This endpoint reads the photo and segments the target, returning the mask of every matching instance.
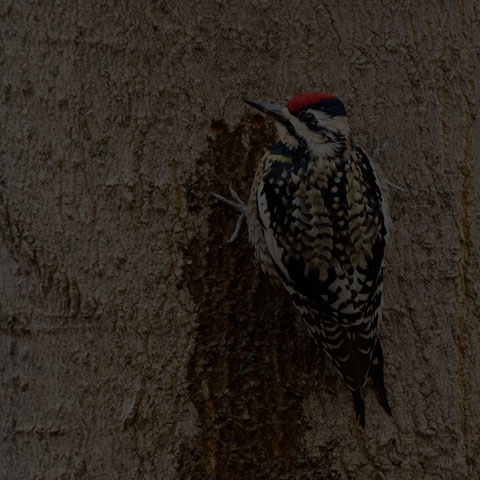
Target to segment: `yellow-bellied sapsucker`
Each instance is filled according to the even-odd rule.
[[[322,93],[301,94],[291,100],[287,107],[248,100],[248,104],[275,118],[280,134],[280,141],[265,154],[255,175],[246,212],[250,240],[265,272],[283,284],[312,335],[330,358],[352,392],[357,416],[361,425],[365,425],[365,410],[360,391],[368,377],[372,378],[380,403],[387,413],[391,414],[383,379],[383,354],[377,331],[381,317],[384,252],[387,238],[387,220],[381,188],[372,164],[363,150],[354,144],[351,137],[344,104],[335,96]]]

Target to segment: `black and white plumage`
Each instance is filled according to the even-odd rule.
[[[365,423],[364,403],[360,391],[367,379],[371,377],[380,402],[387,413],[391,414],[383,379],[383,353],[377,331],[381,318],[384,251],[387,239],[387,219],[380,185],[369,158],[352,140],[343,103],[332,95],[316,93],[296,96],[286,107],[247,100],[248,104],[274,117],[278,126],[281,140],[264,155],[255,176],[247,208],[249,237],[264,271],[285,287],[315,340],[321,345],[352,392],[357,416],[363,427]]]

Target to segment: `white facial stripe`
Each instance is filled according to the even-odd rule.
[[[287,110],[287,112],[283,112],[285,117],[287,118],[292,125],[295,131],[302,137],[306,139],[309,139],[309,135],[308,137],[309,132],[312,133],[305,124],[304,124],[293,115]],[[320,139],[317,138],[316,142]],[[318,137],[320,136],[318,135],[315,136]]]
[[[298,147],[299,143],[297,139],[291,135],[283,125],[277,122],[276,121],[276,125],[280,140],[288,145],[293,148]]]
[[[339,134],[344,135],[346,138],[349,134],[349,125],[346,116],[338,116],[331,119],[326,113],[319,110],[309,109],[308,112],[314,115],[319,125],[323,126],[327,129]],[[309,142],[316,144],[323,144],[327,140],[324,133],[320,132],[313,132],[295,116],[289,112],[285,106],[282,113],[286,119],[290,122],[297,133]]]
[[[318,123],[322,125],[331,120],[329,116],[326,113],[319,110],[314,110],[312,109],[307,111],[310,111],[308,112],[314,115],[317,120]]]

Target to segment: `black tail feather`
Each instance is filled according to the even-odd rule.
[[[392,415],[392,411],[387,398],[387,393],[385,388],[384,379],[384,365],[383,352],[381,346],[379,338],[378,340],[373,355],[370,369],[369,374],[373,381],[377,396],[379,402],[384,409],[388,415]]]
[[[355,404],[356,417],[362,427],[365,428],[365,405],[363,400],[361,396],[360,390],[354,390],[356,391],[352,391],[354,406]]]

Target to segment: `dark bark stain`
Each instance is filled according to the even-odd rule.
[[[185,284],[191,293],[198,308],[198,326],[195,350],[189,368],[190,395],[199,415],[198,436],[182,445],[178,458],[179,479],[340,479],[340,474],[331,471],[329,458],[334,445],[314,458],[307,456],[302,444],[306,428],[302,411],[302,402],[306,393],[324,388],[332,381],[323,375],[323,357],[298,320],[289,299],[283,290],[272,286],[256,264],[245,227],[234,245],[224,244],[234,229],[237,211],[209,197],[210,190],[228,197],[228,185],[232,184],[241,198],[247,201],[252,178],[263,151],[276,140],[273,127],[256,116],[243,119],[241,124],[233,128],[218,120],[212,121],[211,127],[213,134],[208,148],[198,162],[199,171],[210,171],[209,178],[197,177],[188,187],[187,200],[192,214],[199,211],[201,205],[209,207],[209,236],[206,244],[197,239],[192,242],[185,253],[188,265],[184,273]]]

